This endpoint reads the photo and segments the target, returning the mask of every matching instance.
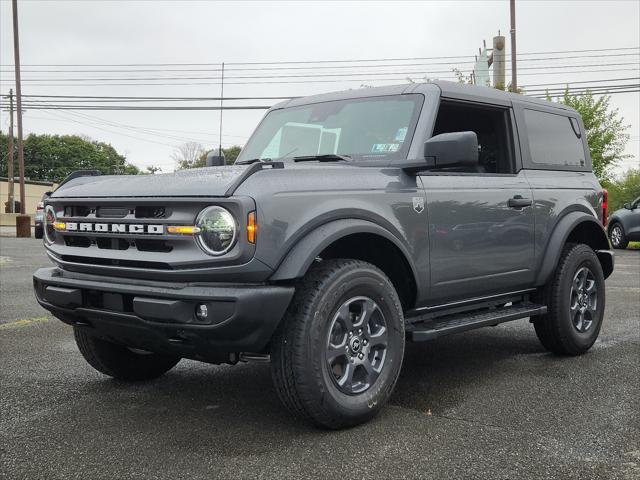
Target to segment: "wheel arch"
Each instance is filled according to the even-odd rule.
[[[601,264],[605,279],[613,272],[614,262],[609,240],[604,228],[598,220],[592,216],[580,211],[573,211],[562,217],[557,223],[545,248],[545,253],[536,277],[536,286],[541,286],[546,283],[552,274],[559,260],[563,248],[566,243],[582,243],[591,247],[595,252]]]
[[[404,309],[410,308],[415,304],[418,288],[418,276],[407,248],[388,230],[370,221],[359,219],[339,219],[324,224],[316,228],[299,240],[289,252],[270,278],[271,281],[282,281],[293,280],[303,277],[314,261],[318,258],[349,258],[367,261],[381,269],[391,280],[401,300]]]

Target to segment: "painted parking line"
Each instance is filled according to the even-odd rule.
[[[43,323],[49,321],[49,317],[43,316],[41,317],[36,317],[29,319],[24,319],[16,320],[11,322],[0,324],[0,330],[19,328],[29,326],[34,324]]]

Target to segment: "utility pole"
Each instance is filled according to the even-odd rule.
[[[513,92],[517,92],[517,76],[516,53],[516,21],[515,4],[515,0],[510,0],[510,20],[511,28],[510,26],[511,44],[511,57],[512,79],[511,83]]]
[[[221,144],[222,140],[223,122],[223,109],[224,87],[224,71],[225,65],[222,61],[221,68],[221,86],[220,109],[220,114],[219,121],[220,119],[219,128],[219,156],[222,157],[223,155]]]
[[[10,115],[10,119],[8,141],[8,151],[7,155],[8,163],[8,195],[9,213],[15,213],[14,184],[14,156],[13,133],[13,89],[10,89],[9,95]]]
[[[21,92],[20,65],[17,0],[12,0],[13,20],[14,56],[16,92],[18,143],[18,155],[20,183],[20,215],[16,219],[16,233],[17,237],[31,237],[30,216],[25,215],[25,206],[26,200],[25,196],[24,161],[23,138]]]

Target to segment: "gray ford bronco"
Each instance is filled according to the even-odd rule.
[[[528,317],[544,347],[555,354],[576,355],[586,352],[598,338],[605,307],[605,281],[615,266],[606,231],[606,195],[593,173],[582,121],[574,109],[492,89],[442,82],[346,91],[284,101],[268,111],[233,166],[211,167],[160,175],[98,176],[80,173],[64,183],[47,199],[44,246],[55,266],[34,273],[34,289],[39,303],[72,328],[80,351],[89,364],[104,374],[124,380],[147,380],[165,373],[184,358],[217,364],[251,360],[269,360],[276,391],[291,413],[328,428],[348,427],[373,418],[390,397],[402,366],[405,341],[417,342]]]

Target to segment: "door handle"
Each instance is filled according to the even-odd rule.
[[[511,208],[520,209],[526,207],[528,207],[532,205],[532,200],[528,198],[525,198],[520,195],[515,195],[515,196],[509,199],[508,202],[508,207]]]

